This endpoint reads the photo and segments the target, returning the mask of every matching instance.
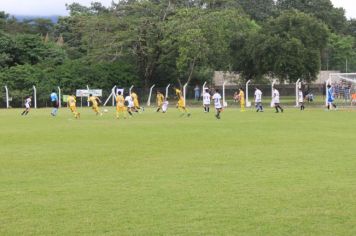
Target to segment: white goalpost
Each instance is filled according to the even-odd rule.
[[[326,105],[328,104],[329,96],[328,89],[328,85],[332,86],[331,87],[334,98],[337,102],[342,103],[342,101],[345,105],[349,104],[352,105],[356,104],[356,73],[333,73],[329,75],[329,78],[326,82],[326,97],[325,101]]]

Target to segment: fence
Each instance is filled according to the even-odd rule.
[[[280,84],[276,86],[280,92],[281,102],[287,105],[295,105],[296,86],[293,84],[285,85],[287,84]],[[33,88],[20,92],[9,87],[9,99],[10,97],[9,106],[15,108],[19,108],[24,106],[24,101],[27,96],[33,95]],[[311,85],[303,85],[303,89],[304,93],[313,94],[314,98],[314,105],[323,105],[325,97],[325,84],[313,84]],[[253,102],[254,88],[256,86],[263,92],[263,100],[268,104],[271,100],[271,85],[261,84],[249,84],[249,100]],[[199,95],[197,100],[195,96],[195,86],[188,86],[186,92],[187,106],[201,105],[201,101],[202,87],[199,87]],[[40,108],[50,107],[51,103],[49,98],[51,91],[42,91],[37,88],[37,107]],[[145,88],[138,88],[134,87],[133,91],[138,94],[141,104],[145,106],[149,95],[149,89]],[[238,90],[239,86],[227,86],[225,89],[225,96],[228,103],[232,104],[234,93]],[[164,95],[166,91],[166,87],[154,87],[151,99],[151,105],[155,104],[156,91],[160,90]],[[0,108],[6,108],[6,102],[5,89],[2,87],[0,99]],[[174,90],[170,86],[168,97],[170,104],[174,104],[175,97]],[[87,97],[77,98],[77,106],[87,106]],[[111,88],[103,91],[102,101],[104,102],[110,95],[112,92]],[[62,88],[62,95],[69,95],[70,93],[64,88]],[[211,89],[219,88],[221,92],[223,87],[209,86],[205,86]],[[111,106],[113,102],[109,101],[106,105]],[[124,88],[125,93],[129,91],[129,88]],[[63,106],[66,106],[66,101],[62,101]],[[342,93],[338,98],[342,99]],[[245,85],[243,85],[243,89],[245,90]]]

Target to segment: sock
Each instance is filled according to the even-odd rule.
[[[23,115],[24,115],[26,111],[24,111],[20,114]]]

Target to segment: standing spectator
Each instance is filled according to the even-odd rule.
[[[195,88],[194,87],[195,96],[195,100],[199,101],[200,99],[200,88],[197,84]]]

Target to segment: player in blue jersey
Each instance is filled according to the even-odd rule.
[[[56,116],[58,111],[59,103],[58,97],[55,91],[53,89],[52,92],[50,95],[51,102],[53,109],[51,113],[52,116]]]
[[[334,103],[334,99],[335,101],[334,96],[333,89],[330,84],[326,87],[328,88],[327,91],[328,89],[327,96],[327,107],[329,111],[331,108],[331,106],[335,108],[336,110],[337,106]]]

